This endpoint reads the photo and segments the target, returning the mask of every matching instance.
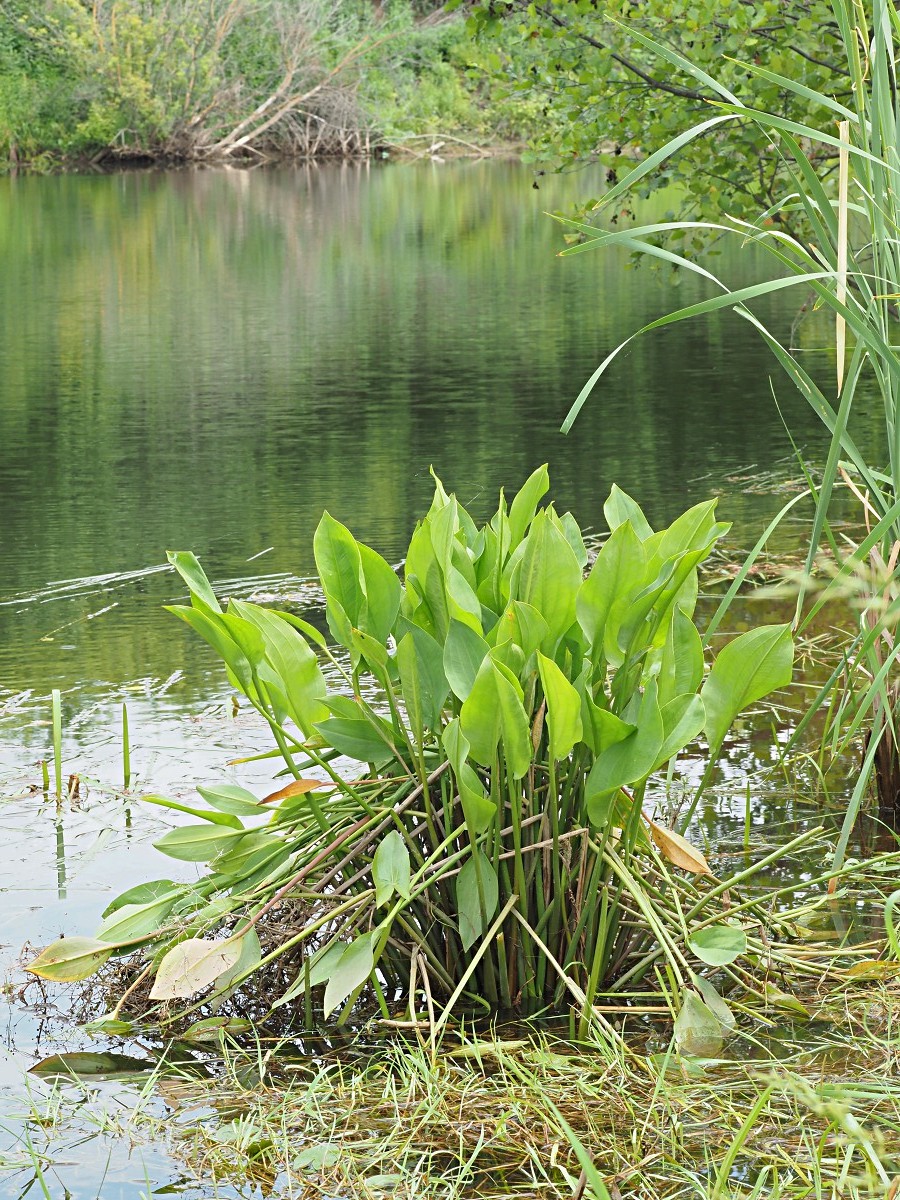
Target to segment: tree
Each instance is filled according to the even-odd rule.
[[[776,83],[746,69],[748,61],[806,84],[810,89],[845,98],[851,87],[830,5],[819,0],[648,0],[546,0],[476,0],[469,20],[489,50],[484,63],[511,93],[542,101],[546,124],[531,148],[535,159],[546,169],[564,169],[599,160],[607,165],[608,181],[615,181],[629,157],[653,151],[712,111],[717,94],[697,79],[670,69],[641,39],[646,36],[666,42],[727,86],[746,103],[801,121],[807,117],[805,102]],[[714,133],[689,145],[649,178],[642,195],[678,184],[679,206],[702,218],[721,214],[723,201],[732,215],[756,215],[782,195],[782,166],[758,128],[748,121],[739,132],[730,128],[727,138]],[[510,36],[510,26],[516,27],[518,46]]]

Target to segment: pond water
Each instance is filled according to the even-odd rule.
[[[21,1112],[22,1073],[39,1056],[83,1044],[17,1002],[20,947],[91,929],[111,895],[158,868],[146,843],[161,821],[121,795],[121,707],[128,703],[135,787],[189,794],[195,783],[225,775],[252,784],[269,778],[262,767],[229,770],[227,760],[267,743],[251,720],[232,713],[223,676],[204,648],[161,607],[182,597],[177,579],[164,565],[166,548],[194,549],[223,594],[311,596],[312,532],[324,507],[394,562],[431,493],[430,465],[477,517],[494,509],[498,487],[515,488],[538,463],[549,461],[555,499],[587,525],[602,523],[601,504],[613,480],[640,499],[656,524],[716,490],[739,543],[748,544],[784,497],[756,480],[792,452],[771,396],[770,375],[795,438],[814,459],[824,445],[823,433],[746,323],[730,313],[646,336],[622,355],[567,439],[558,426],[583,382],[610,349],[650,319],[704,294],[696,280],[632,267],[616,250],[559,260],[563,231],[544,211],[567,209],[597,186],[582,173],[541,181],[515,162],[163,172],[0,180],[0,780],[0,813],[7,844],[0,873],[0,980],[12,989],[3,1003],[0,1096]],[[153,1146],[139,1162],[118,1141],[95,1134],[88,1151],[70,1147],[50,1192],[136,1200],[152,1184],[179,1190],[177,1169]],[[41,802],[39,761],[49,757],[49,692],[63,692],[64,771],[81,777],[81,796],[59,807]],[[24,1195],[30,1178],[17,1133],[0,1134],[1,1195]],[[788,338],[800,298],[786,294],[760,305],[759,315]],[[732,282],[748,282],[760,268],[751,253],[730,248],[715,264]],[[802,324],[797,332],[816,370],[832,370],[821,329]],[[105,1083],[124,1105],[137,1091]]]

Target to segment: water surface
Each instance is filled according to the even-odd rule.
[[[0,179],[0,783],[5,785],[0,814],[8,844],[1,871],[0,977],[22,982],[14,963],[22,943],[91,930],[110,896],[138,878],[164,873],[147,842],[161,819],[121,797],[120,705],[128,704],[138,786],[189,795],[197,781],[225,775],[262,784],[268,767],[229,769],[227,760],[265,744],[252,720],[232,714],[222,673],[203,648],[161,605],[181,599],[180,583],[163,565],[167,548],[192,548],[225,594],[299,594],[313,571],[312,532],[324,507],[395,562],[431,496],[430,465],[479,518],[494,509],[498,487],[513,489],[541,462],[549,461],[555,498],[586,526],[601,524],[601,504],[613,480],[638,497],[658,525],[714,490],[725,490],[720,511],[746,543],[783,500],[778,491],[746,482],[791,453],[771,396],[770,375],[797,440],[814,456],[824,437],[748,325],[730,313],[648,336],[624,353],[567,439],[557,429],[580,386],[610,349],[647,321],[706,294],[696,280],[632,267],[614,250],[561,260],[562,230],[544,211],[567,208],[593,188],[583,174],[542,181],[535,191],[529,170],[511,162],[448,165],[209,171]],[[60,1045],[38,1020],[12,1003],[4,1015],[0,1086],[19,1091],[23,1068]],[[78,801],[57,806],[35,791],[49,743],[50,689],[64,693],[65,770],[83,777]],[[142,1173],[119,1143],[102,1193],[91,1176],[79,1191],[84,1153],[56,1179],[78,1196],[139,1197]],[[787,338],[799,299],[773,296],[758,313]],[[715,264],[733,283],[748,282],[759,268],[750,252],[730,251]],[[164,1183],[167,1170],[151,1147],[148,1172]],[[800,329],[814,351],[818,334]],[[19,1171],[11,1196],[28,1183]]]

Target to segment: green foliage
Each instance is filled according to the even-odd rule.
[[[899,223],[896,152],[900,127],[897,68],[900,51],[900,15],[892,0],[875,0],[871,29],[860,27],[861,8],[847,0],[833,0],[830,25],[839,73],[853,88],[836,99],[829,88],[814,89],[799,72],[781,76],[756,62],[745,67],[753,90],[745,99],[734,93],[727,77],[712,76],[665,41],[649,39],[634,27],[628,33],[664,69],[693,80],[717,95],[716,115],[681,130],[612,188],[603,202],[612,208],[670,171],[673,160],[689,167],[692,149],[714,142],[737,161],[748,136],[769,143],[779,186],[751,222],[737,219],[734,209],[719,211],[713,222],[665,222],[606,233],[572,222],[583,241],[566,254],[616,244],[700,274],[718,289],[712,298],[660,317],[638,333],[727,307],[732,308],[756,329],[832,437],[817,503],[805,569],[810,576],[827,526],[833,492],[843,481],[862,504],[869,535],[849,552],[809,612],[803,616],[804,589],[797,607],[797,624],[807,625],[831,597],[843,595],[852,579],[864,613],[844,659],[817,696],[793,737],[794,743],[824,704],[828,703],[832,753],[844,755],[860,729],[867,731],[863,767],[850,801],[834,862],[839,867],[869,782],[874,777],[883,816],[900,828],[900,686],[897,682],[897,625],[900,609],[900,360],[896,348],[900,270],[896,233]],[[749,307],[754,299],[778,290],[800,286],[835,318],[836,390],[819,384],[793,350],[778,339]],[[775,277],[738,290],[668,247],[687,231],[702,237],[729,235],[754,244],[769,256]],[[854,409],[872,379],[877,387],[883,424],[885,462],[871,463],[855,441]],[[619,353],[622,344],[608,355],[581,392],[563,426],[568,430],[588,395]],[[719,705],[712,677],[703,692],[708,714]],[[778,657],[778,646],[760,633],[761,655]],[[792,103],[770,107],[773,88]],[[809,123],[798,122],[794,103],[812,114]],[[726,706],[719,727],[723,733],[732,718]],[[830,176],[837,156],[837,195]],[[727,691],[735,695],[735,680],[728,679]]]
[[[846,94],[849,86],[839,36],[826,0],[699,0],[686,6],[678,0],[657,0],[639,5],[623,0],[598,4],[575,0],[556,0],[551,4],[534,4],[524,0],[478,0],[470,24],[484,46],[483,66],[493,71],[496,86],[518,101],[540,105],[543,116],[532,142],[534,158],[544,166],[562,170],[578,161],[602,159],[613,183],[632,158],[652,152],[705,115],[719,95],[700,72],[708,72],[737,96],[782,116],[804,121],[812,108],[806,97],[755,71],[761,66],[825,94]],[[710,216],[726,204],[733,215],[743,216],[776,201],[786,177],[761,130],[747,122],[726,141],[712,136],[692,143],[679,155],[668,158],[627,202],[677,183],[686,210],[695,216]],[[694,65],[696,72],[661,62],[641,35],[666,43]]]
[[[471,74],[472,44],[462,17],[436,20],[405,0],[378,8],[368,3],[339,4],[334,0],[161,0],[151,5],[139,0],[112,0],[89,6],[78,0],[49,0],[37,7],[18,0],[0,0],[0,147],[12,161],[31,161],[44,150],[63,155],[142,155],[196,158],[222,155],[333,152],[338,131],[346,147],[359,148],[363,133],[374,143],[426,132],[486,136],[509,118],[493,113],[485,85]]]
[[[668,878],[673,866],[699,878],[710,873],[702,853],[643,813],[648,779],[703,733],[717,751],[727,716],[791,680],[791,649],[786,627],[754,630],[730,641],[708,675],[694,622],[698,566],[728,527],[715,520],[715,502],[700,504],[657,533],[633,500],[615,488],[605,509],[612,532],[585,578],[587,553],[575,520],[540,504],[550,484],[543,466],[481,528],[437,479],[432,506],[411,537],[402,583],[387,562],[326,512],[315,534],[314,549],[336,654],[306,622],[235,600],[223,612],[193,555],[169,555],[191,592],[191,605],[173,607],[223,658],[231,681],[268,723],[294,782],[261,804],[239,787],[203,788],[208,810],[150,798],[197,820],[164,834],[156,848],[177,859],[209,863],[209,873],[188,893],[156,884],[111,912],[99,933],[120,951],[150,939],[160,1000],[233,987],[246,939],[265,932],[264,916],[276,901],[303,896],[304,914],[294,936],[263,947],[264,964],[299,945],[304,955],[275,1007],[325,983],[325,1011],[348,1010],[376,969],[383,988],[414,998],[417,977],[449,1008],[463,997],[473,1005],[558,1004],[568,992],[588,1019],[597,988],[640,978],[663,956],[681,986],[690,987],[685,919],[678,934],[661,934],[668,883],[647,889],[647,878]],[[742,930],[728,925],[718,939],[707,915],[695,953],[707,962],[712,944],[734,951]],[[342,691],[326,687],[320,655],[345,678]],[[701,912],[706,900],[692,893],[692,912]],[[46,968],[53,947],[34,966]]]

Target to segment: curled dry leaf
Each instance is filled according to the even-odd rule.
[[[651,838],[663,856],[675,866],[694,874],[712,874],[706,859],[700,851],[675,831],[664,828],[645,816]]]
[[[266,796],[261,800],[262,804],[276,803],[294,796],[300,795],[313,790],[332,787],[334,785],[318,779],[307,778],[295,780],[283,788]]]

